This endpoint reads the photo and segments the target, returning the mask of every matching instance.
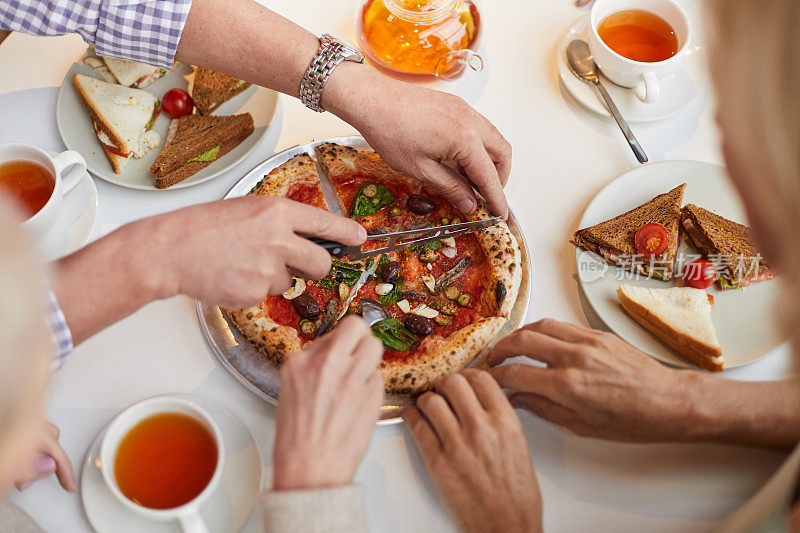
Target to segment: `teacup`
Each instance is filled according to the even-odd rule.
[[[673,0],[595,0],[590,13],[590,24],[588,42],[590,50],[598,67],[609,80],[623,87],[631,88],[638,99],[645,103],[654,103],[660,99],[660,85],[659,81],[671,73],[685,58],[691,37],[691,27],[683,8]],[[603,41],[598,32],[598,27],[605,18],[615,13],[627,10],[644,10],[664,19],[673,29],[677,38],[677,52],[671,57],[662,61],[652,62],[636,61],[623,56],[616,52]]]
[[[147,399],[132,405],[117,415],[108,426],[101,445],[100,454],[102,476],[107,486],[118,501],[137,514],[151,520],[160,522],[178,520],[186,533],[208,533],[208,528],[199,510],[220,485],[224,468],[225,449],[220,430],[216,422],[203,408],[188,400],[166,396],[160,396]],[[116,476],[115,465],[120,445],[128,434],[142,422],[154,416],[165,414],[180,414],[192,418],[201,424],[212,437],[217,449],[216,465],[210,480],[202,491],[191,500],[179,506],[163,509],[147,507],[133,501],[123,494]]]
[[[87,169],[85,160],[82,155],[75,151],[69,150],[53,156],[37,147],[25,144],[2,144],[0,148],[0,164],[12,161],[31,161],[45,168],[50,174],[54,182],[54,186],[50,197],[42,208],[21,225],[37,239],[43,237],[53,226],[58,217],[61,207],[64,195],[70,192],[80,181],[85,174]]]

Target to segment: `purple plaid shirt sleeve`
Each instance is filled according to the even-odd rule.
[[[73,351],[73,343],[72,336],[64,315],[60,307],[54,294],[51,290],[48,295],[46,320],[51,332],[54,348],[54,356],[50,366],[54,370],[60,368],[66,357]]]
[[[193,0],[0,0],[0,28],[30,34],[51,36],[77,32],[89,43],[94,45],[98,55],[141,62],[164,68],[172,68],[180,37]]]

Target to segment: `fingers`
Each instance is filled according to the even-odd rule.
[[[56,441],[52,441],[48,448],[48,453],[56,461],[56,475],[62,487],[69,492],[75,492],[76,488],[76,484],[72,466],[69,458],[64,450]]]
[[[546,318],[527,325],[522,329],[538,332],[559,339],[570,342],[584,342],[592,340],[598,331],[588,328],[565,322],[558,321],[553,319]]]
[[[576,345],[529,329],[523,328],[512,333],[499,341],[492,350],[487,358],[487,364],[494,366],[498,365],[510,357],[525,356],[545,363],[551,367],[564,367],[574,361],[576,352]]]
[[[477,208],[477,200],[471,185],[457,172],[453,169],[446,165],[433,160],[427,160],[423,162],[421,171],[423,179],[432,185],[448,200],[455,205],[462,213],[467,214],[471,213]]]
[[[512,160],[512,149],[511,145],[494,126],[489,123],[490,132],[484,136],[484,145],[496,167],[499,179],[503,188],[507,185],[510,175]]]
[[[432,392],[426,392],[417,399],[417,406],[428,420],[441,441],[445,446],[451,443],[457,442],[460,434],[458,420],[443,396]]]
[[[530,392],[558,400],[562,394],[561,389],[560,370],[545,369],[521,364],[513,364],[487,369],[487,371],[497,382],[503,388],[521,392]]]
[[[437,392],[446,398],[459,420],[463,423],[480,424],[483,420],[485,412],[474,391],[465,376],[458,374],[452,374],[442,378],[436,388]]]
[[[294,272],[302,273],[304,277],[318,280],[326,276],[331,268],[331,256],[325,249],[302,237],[291,237],[286,247],[285,256],[286,265]]]
[[[370,334],[370,335],[363,337],[358,345],[354,350],[352,354],[353,361],[350,373],[352,379],[354,383],[363,385],[367,381],[378,371],[378,367],[383,353],[383,345],[377,338]]]
[[[459,151],[456,155],[456,160],[463,168],[470,181],[477,187],[486,200],[490,210],[495,215],[507,218],[508,214],[508,206],[499,176],[497,167],[481,141],[476,139],[473,143]]]
[[[485,371],[474,369],[466,369],[461,372],[470,384],[478,400],[485,409],[493,414],[509,408],[509,402],[498,383],[490,374]]]
[[[28,477],[23,481],[19,481],[15,483],[16,488],[21,491],[26,489],[33,483],[50,475],[55,471],[57,466],[55,460],[48,455],[43,454],[36,457],[31,465]]]
[[[440,441],[435,432],[428,421],[417,407],[407,406],[402,409],[402,416],[409,431],[413,439],[423,456],[426,457],[426,453],[430,453],[438,451],[442,451],[442,446]]]
[[[342,216],[338,216],[318,208],[292,201],[287,201],[290,205],[290,214],[289,219],[295,232],[303,235],[319,237],[342,243],[346,245],[360,245],[366,240],[367,234],[363,226],[351,219]]]
[[[576,417],[575,413],[571,410],[543,396],[530,393],[515,393],[509,399],[513,408],[522,408],[530,411],[538,416],[556,424],[563,426],[571,426]]]

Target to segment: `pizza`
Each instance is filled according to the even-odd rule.
[[[253,307],[227,312],[239,331],[269,359],[277,364],[315,339],[331,330],[344,315],[361,313],[361,300],[367,298],[380,302],[391,317],[372,325],[373,334],[385,344],[381,367],[387,393],[416,395],[432,388],[440,378],[463,368],[484,350],[507,321],[518,294],[522,273],[519,244],[504,222],[476,232],[422,244],[358,261],[333,259],[331,271],[321,280],[294,278],[292,287],[282,295],[269,295]],[[451,203],[421,182],[392,169],[375,152],[327,143],[316,148],[316,159],[333,188],[342,212],[361,223],[372,235],[491,218],[482,200],[474,214],[464,217]],[[305,154],[292,158],[266,175],[248,194],[281,196],[329,210],[313,158]],[[381,241],[371,241],[364,246],[382,247]]]

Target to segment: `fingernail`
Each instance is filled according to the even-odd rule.
[[[364,227],[359,224],[358,227],[358,237],[362,242],[366,240],[367,236],[368,236],[367,231]]]
[[[472,213],[475,209],[475,204],[474,200],[469,198],[465,198],[457,203],[458,209],[463,213],[467,214]]]
[[[33,483],[30,481],[28,481],[19,486],[18,490],[21,491],[23,491],[31,485]]]
[[[52,457],[48,456],[42,456],[35,459],[33,465],[34,469],[37,474],[46,474],[51,473],[55,471],[56,465],[55,461]]]

